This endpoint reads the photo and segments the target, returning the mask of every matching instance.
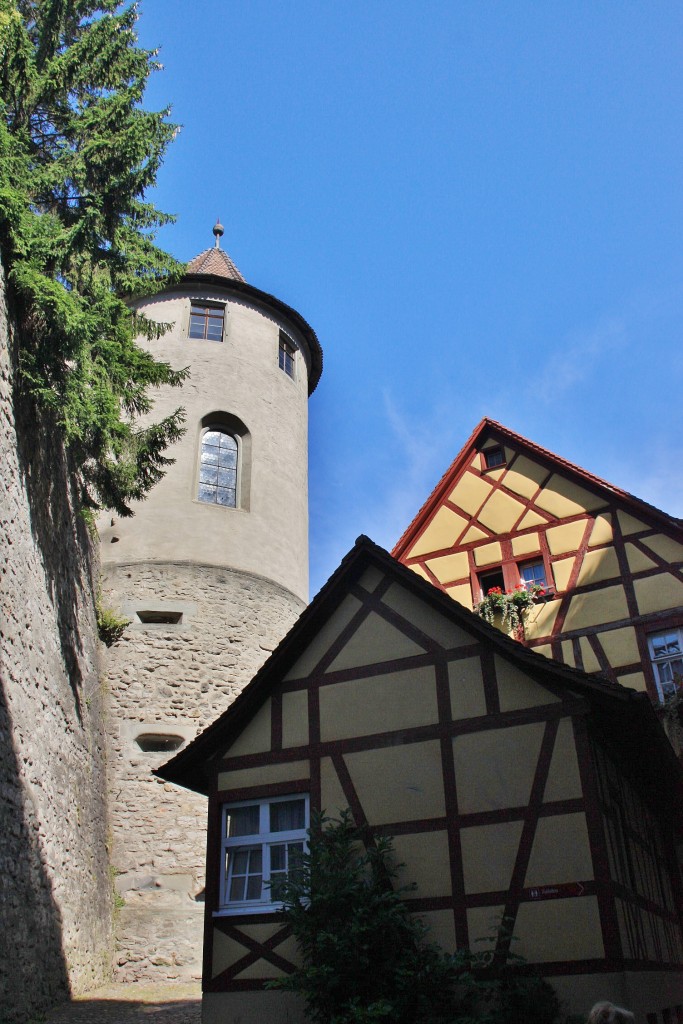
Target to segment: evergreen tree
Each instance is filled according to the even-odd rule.
[[[144,497],[169,462],[164,450],[182,433],[182,409],[153,425],[141,427],[138,418],[151,410],[149,388],[179,384],[186,376],[136,346],[135,337],[158,338],[168,329],[132,312],[126,302],[178,279],[183,267],[154,245],[154,230],[172,219],[145,200],[175,129],[164,112],[148,112],[140,106],[148,77],[158,66],[154,52],[137,47],[135,5],[123,9],[119,0],[0,0],[0,250],[7,277],[19,352],[19,385],[53,413],[82,477],[83,505],[109,507],[130,516],[129,501]]]

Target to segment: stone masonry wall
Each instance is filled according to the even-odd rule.
[[[109,979],[111,967],[111,882],[108,868],[103,694],[99,676],[98,641],[94,614],[92,548],[84,523],[78,517],[67,460],[54,427],[15,394],[16,370],[0,270],[0,1022],[18,1024],[33,1018],[54,1001]]]
[[[113,854],[117,889],[124,901],[117,914],[117,951],[115,972],[119,981],[201,978],[206,817],[206,799],[155,778],[151,771],[172,756],[173,751],[142,751],[137,741],[140,736],[176,736],[187,742],[219,716],[251,678],[303,610],[304,604],[290,592],[260,577],[216,567],[184,563],[137,563],[105,566],[103,592],[106,605],[134,620],[108,654],[107,672],[110,695],[110,771]],[[178,624],[142,624],[137,619],[149,612],[183,616]]]

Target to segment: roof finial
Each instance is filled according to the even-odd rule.
[[[213,233],[215,237],[215,248],[220,249],[220,238],[224,233],[224,229],[220,222],[218,217],[216,223],[213,228]]]

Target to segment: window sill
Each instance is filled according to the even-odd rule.
[[[217,918],[241,916],[250,916],[256,914],[268,914],[280,912],[283,908],[283,903],[251,903],[253,904],[232,908],[223,908],[212,912],[212,917]]]

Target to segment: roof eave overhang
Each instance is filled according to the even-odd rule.
[[[493,642],[499,654],[513,661],[539,681],[550,676],[584,699],[592,710],[592,716],[612,746],[621,747],[655,799],[658,786],[661,794],[656,802],[665,802],[670,807],[683,806],[683,770],[646,695],[618,685],[605,683],[598,678],[538,654],[501,633],[413,572],[365,537],[360,537],[330,579],[249,684],[227,711],[181,752],[155,772],[163,779],[207,795],[212,781],[212,762],[218,755],[218,749],[231,742],[261,706],[271,683],[286,674],[315,633],[348,591],[349,587],[372,562],[392,574],[438,611],[463,625],[486,642]],[[677,815],[676,829],[683,832],[683,812]],[[657,750],[657,764],[647,755]]]
[[[221,275],[196,273],[186,275],[170,290],[179,290],[193,283],[206,284],[219,287],[223,290],[245,296],[290,321],[303,337],[307,345],[310,357],[310,370],[308,378],[308,392],[309,396],[313,393],[321,377],[323,366],[323,353],[321,345],[315,332],[305,319],[294,309],[274,296],[240,280],[227,278]]]

